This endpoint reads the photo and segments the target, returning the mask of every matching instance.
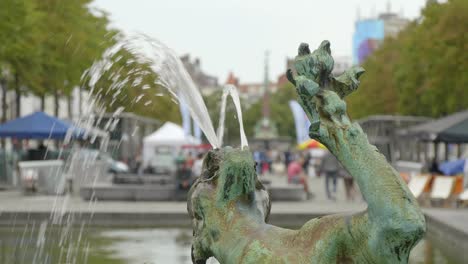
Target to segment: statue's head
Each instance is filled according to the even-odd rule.
[[[301,43],[298,49],[298,56],[304,56],[310,54],[310,49],[308,44],[306,43]]]
[[[189,192],[188,201],[188,210],[189,214],[192,219],[192,225],[194,232],[193,254],[195,259],[204,259],[211,256],[209,246],[215,237],[219,230],[213,230],[214,226],[207,223],[208,216],[211,221],[221,221],[223,215],[225,220],[225,217],[228,212],[234,210],[234,214],[242,212],[254,217],[258,217],[260,221],[266,221],[269,215],[270,209],[270,202],[268,194],[263,186],[257,178],[255,167],[255,162],[251,153],[248,149],[244,148],[243,150],[229,147],[211,150],[205,156],[201,175],[194,184]],[[241,207],[248,209],[244,210],[235,211]]]

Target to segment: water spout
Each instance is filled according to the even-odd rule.
[[[241,141],[241,148],[247,147],[248,145],[247,137],[246,137],[244,129],[241,105],[239,95],[235,86],[229,84],[224,87],[222,96],[221,101],[220,118],[219,120],[217,133],[219,145],[222,146],[223,144],[224,131],[225,117],[227,98],[228,95],[230,95],[232,99],[236,109],[239,124]]]
[[[210,144],[215,148],[220,148],[220,144],[207,109],[202,97],[197,87],[186,70],[182,62],[174,51],[159,41],[142,34],[134,34],[129,36],[120,36],[116,39],[118,43],[106,51],[101,61],[95,63],[87,73],[89,75],[89,85],[94,88],[94,86],[104,73],[111,68],[112,64],[117,62],[111,58],[120,50],[124,50],[132,55],[138,62],[148,64],[150,68],[158,77],[157,83],[168,90],[172,97],[179,103],[183,101],[187,106],[193,119],[199,126],[204,133]],[[125,85],[138,86],[142,80],[139,76],[146,74],[143,72],[134,72],[137,77],[132,83],[125,79],[122,83],[114,84],[119,89]],[[135,101],[137,103],[141,100],[143,96],[138,96]],[[150,104],[147,100],[144,105]],[[127,63],[133,63],[133,61],[127,61]]]

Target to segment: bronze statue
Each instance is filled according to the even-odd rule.
[[[415,199],[396,171],[389,165],[385,158],[374,146],[369,143],[365,134],[357,123],[352,123],[347,115],[344,97],[358,88],[360,75],[365,71],[359,67],[354,67],[337,77],[332,77],[333,62],[329,41],[324,41],[317,50],[311,53],[307,44],[301,44],[295,64],[297,74],[294,78],[292,71],[288,71],[287,75],[289,80],[294,83],[302,106],[311,120],[310,136],[325,145],[337,158],[351,175],[355,178],[368,205],[368,209],[360,213],[333,215],[313,219],[304,224],[299,230],[291,230],[267,224],[271,204],[266,191],[258,180],[255,171],[253,157],[247,148],[243,150],[227,147],[210,151],[204,161],[203,172],[190,191],[188,201],[188,210],[192,220],[194,235],[192,250],[193,263],[205,263],[208,258],[213,256],[221,263],[408,263],[410,251],[423,236],[426,229],[424,217]]]

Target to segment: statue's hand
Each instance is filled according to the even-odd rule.
[[[335,91],[341,98],[343,98],[351,93],[357,89],[360,83],[359,78],[365,71],[362,67],[357,66],[353,66],[345,71],[344,73],[337,77],[332,77],[331,90]]]

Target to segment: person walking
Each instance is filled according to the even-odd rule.
[[[311,156],[309,151],[308,150],[304,153],[303,154],[304,161],[303,165],[303,169],[306,175],[309,176],[309,168],[311,160]]]
[[[292,162],[293,158],[292,159],[292,154],[289,148],[284,152],[284,158],[285,168],[288,168],[290,163]]]
[[[337,178],[339,173],[340,167],[340,166],[334,155],[329,152],[323,157],[320,169],[320,174],[324,174],[325,176],[325,185],[327,198],[331,200],[336,200],[335,196],[332,195],[332,193],[336,194],[337,184]],[[332,182],[333,186],[333,191],[331,192],[330,188],[330,181]]]
[[[200,177],[201,173],[202,173],[203,161],[204,154],[203,153],[199,153],[197,156],[197,158],[194,162],[191,170],[192,172],[192,178],[195,179],[199,177]]]
[[[261,175],[262,169],[261,171],[262,166],[261,159],[261,154],[259,150],[255,150],[253,153],[253,157],[255,162],[255,167],[257,175]]]
[[[304,159],[301,156],[298,160],[290,162],[288,167],[287,169],[288,179],[288,183],[293,184],[299,184],[303,185],[305,191],[309,199],[310,196],[309,189],[306,175],[305,174],[303,168]]]

